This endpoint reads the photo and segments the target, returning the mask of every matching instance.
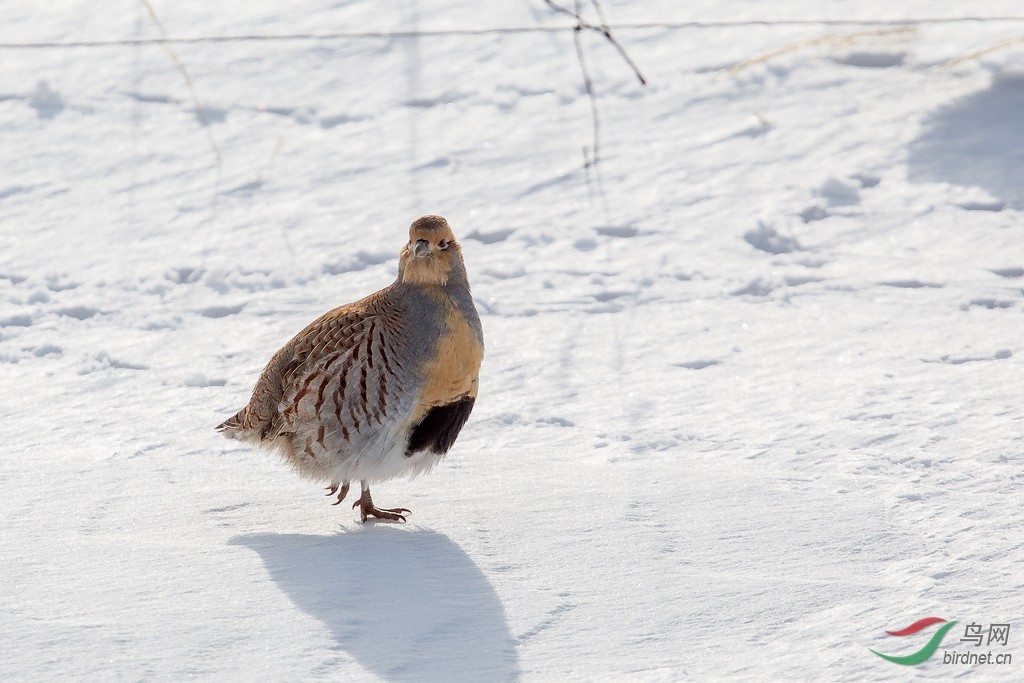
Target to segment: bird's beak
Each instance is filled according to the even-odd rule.
[[[414,244],[412,250],[413,256],[420,257],[429,256],[430,254],[429,244],[427,240],[419,239]]]

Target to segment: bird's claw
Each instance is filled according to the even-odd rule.
[[[329,497],[338,492],[337,499],[332,505],[338,505],[346,496],[349,490],[350,486],[349,482],[344,482],[339,491],[339,485],[334,483],[330,486],[326,487],[328,492],[326,495]]]
[[[361,520],[364,524],[370,516],[376,518],[385,520],[407,522],[405,515],[411,514],[411,510],[404,508],[378,508],[370,501],[365,501],[362,498],[353,504],[353,508],[359,507]]]

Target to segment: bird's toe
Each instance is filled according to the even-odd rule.
[[[411,514],[411,511],[405,508],[379,508],[373,505],[366,505],[360,500],[353,505],[353,508],[360,507],[360,519],[364,524],[370,516],[380,520],[407,522],[406,515]]]
[[[342,502],[348,493],[350,486],[349,482],[345,481],[341,486],[339,492],[339,485],[332,482],[332,486],[328,488],[329,493],[326,495],[330,496],[337,492],[337,500],[332,505],[337,505]]]

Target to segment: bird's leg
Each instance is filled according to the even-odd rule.
[[[344,499],[348,492],[350,487],[350,482],[346,481],[341,485],[340,493],[339,491],[339,484],[335,482],[332,482],[331,486],[327,487],[328,493],[326,494],[328,497],[333,495],[338,491],[337,500],[331,505],[338,505]]]
[[[404,514],[408,514],[412,511],[404,508],[395,508],[387,509],[377,508],[373,503],[367,482],[364,479],[361,483],[362,494],[360,498],[353,504],[353,508],[358,507],[360,508],[361,521],[365,523],[368,517],[372,516],[376,518],[394,521],[406,521]]]

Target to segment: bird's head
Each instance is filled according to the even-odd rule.
[[[416,220],[410,227],[410,240],[400,254],[399,274],[402,281],[409,284],[445,286],[450,282],[465,281],[466,275],[461,250],[446,219],[435,215],[427,215]]]

